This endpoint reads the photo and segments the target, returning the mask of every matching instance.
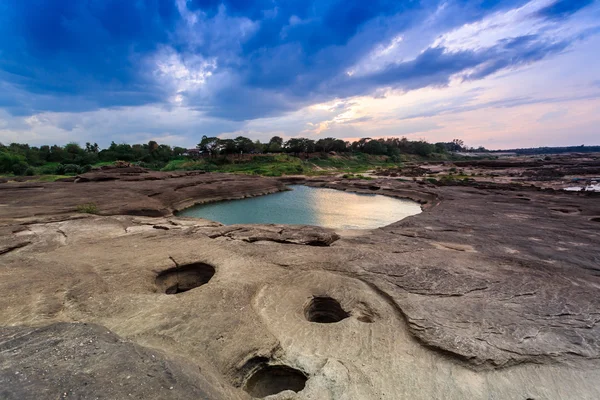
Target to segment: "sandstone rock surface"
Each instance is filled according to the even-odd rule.
[[[54,398],[76,398],[113,399],[124,398],[147,399],[182,398],[211,399],[227,399],[225,393],[218,391],[208,382],[196,365],[182,360],[172,360],[159,352],[150,350],[124,340],[99,325],[76,323],[56,323],[40,328],[18,327],[0,327],[0,353],[4,355],[0,360],[0,398],[7,400],[18,400]]]
[[[218,174],[206,174],[198,172],[151,172],[141,169],[117,168],[113,170],[102,170],[90,172],[74,178],[74,182],[44,182],[9,183],[0,185],[0,197],[4,205],[0,209],[0,222],[24,218],[31,220],[42,217],[48,217],[76,212],[79,205],[95,204],[99,215],[133,215],[157,217],[170,215],[174,212],[199,203],[256,196],[285,190],[284,184],[274,179],[238,175]]]
[[[86,380],[73,373],[85,369],[94,378],[79,398],[128,398],[156,398],[171,379],[178,381],[171,398],[245,399],[289,388],[268,399],[600,399],[600,257],[600,238],[598,195],[506,187],[430,186],[384,179],[364,183],[330,178],[304,181],[310,185],[407,198],[422,202],[424,212],[380,229],[336,232],[318,227],[262,225],[222,226],[216,222],[172,216],[181,204],[243,197],[285,189],[282,180],[220,174],[180,175],[151,181],[128,175],[111,180],[47,184],[32,190],[32,183],[0,185],[0,326],[0,383],[8,398],[34,398],[37,390],[54,399]],[[133,382],[149,387],[137,390],[118,379],[108,397],[101,392],[109,370],[122,371],[130,364]],[[99,343],[106,355],[82,351],[66,354],[80,339]],[[73,206],[93,199],[102,215],[73,214]],[[146,361],[154,355],[161,360],[155,379],[149,383],[143,375],[156,364]],[[130,215],[140,209],[160,211],[160,217]],[[29,365],[28,381],[19,381],[13,374]],[[140,357],[118,363],[120,353]],[[47,353],[48,343],[56,343],[57,354]],[[45,360],[54,366],[45,379]]]

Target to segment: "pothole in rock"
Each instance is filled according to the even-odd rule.
[[[594,217],[590,218],[590,221],[595,222],[600,222],[600,217]]]
[[[305,316],[308,321],[318,323],[333,323],[341,321],[351,315],[343,309],[338,301],[330,297],[313,297],[305,308]]]
[[[564,214],[575,214],[579,213],[579,210],[570,208],[550,208],[550,210]]]
[[[304,389],[308,377],[301,371],[285,365],[264,365],[255,371],[246,382],[244,386],[245,391],[255,398],[263,398],[267,396],[272,395],[288,390],[299,392]]]
[[[215,273],[215,268],[207,263],[195,263],[178,266],[161,272],[156,276],[156,284],[160,292],[168,294],[176,294],[185,292],[208,283]]]

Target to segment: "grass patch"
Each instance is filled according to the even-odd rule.
[[[311,171],[300,158],[284,155],[266,155],[264,156],[257,156],[250,160],[231,160],[223,158],[219,158],[198,160],[174,160],[167,164],[162,170],[165,171],[188,170],[197,170],[209,172],[217,172],[238,173],[254,175],[271,176],[293,175],[309,173]]]
[[[60,179],[67,178],[73,178],[73,176],[65,175],[42,175],[38,177],[33,181],[44,182],[54,182]]]
[[[322,154],[314,155],[306,160],[287,154],[271,154],[257,155],[251,158],[239,159],[235,157],[228,157],[220,156],[212,158],[196,159],[187,159],[181,158],[172,160],[166,164],[162,163],[131,163],[142,167],[164,171],[197,171],[234,173],[275,177],[287,175],[305,175],[309,176],[332,175],[342,173],[352,175],[352,179],[370,179],[366,177],[360,177],[360,174],[372,169],[399,167],[401,163],[399,157],[378,156],[359,153],[334,155]],[[57,171],[57,169],[69,167],[60,165],[56,163],[48,163],[34,169],[35,175],[41,175],[35,181],[50,182],[73,175],[70,171]],[[100,162],[92,166],[97,167],[114,164],[114,162]]]
[[[94,203],[85,203],[87,204],[82,204],[77,206],[76,208],[77,212],[84,213],[93,214],[97,214],[98,212],[98,208],[96,204]]]
[[[344,174],[343,177],[344,179],[357,180],[373,180],[373,178],[371,177],[366,176],[358,174]]]
[[[332,170],[338,172],[345,172],[349,174],[358,174],[377,168],[389,168],[399,166],[401,162],[392,162],[388,156],[374,156],[358,153],[358,154],[329,157],[314,157],[307,160],[307,163],[311,164],[319,168]]]
[[[115,164],[115,162],[113,161],[108,161],[106,162],[98,162],[93,164],[92,166],[95,168],[101,167],[104,166],[111,166]]]
[[[400,165],[391,161],[389,157],[383,156],[372,156],[363,154],[341,155],[333,156],[325,155],[315,156],[305,160],[285,154],[275,155],[258,155],[249,160],[240,160],[221,157],[211,159],[191,160],[172,160],[161,170],[165,171],[188,170],[198,170],[208,172],[221,172],[268,176],[274,177],[286,175],[323,175],[345,173],[353,175],[377,168],[388,168]]]
[[[10,175],[0,175],[0,179],[5,179],[11,182],[53,182],[60,179],[67,178],[72,178],[72,176],[64,175],[57,175],[54,174],[50,175],[41,175],[37,176],[29,177]]]

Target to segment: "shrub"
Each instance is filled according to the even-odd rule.
[[[30,167],[26,169],[25,174],[27,176],[31,176],[35,175],[35,171],[34,168]]]
[[[94,203],[85,203],[87,204],[82,204],[77,206],[76,208],[77,212],[84,213],[93,214],[97,214],[98,212],[98,208],[96,204]]]
[[[56,174],[57,172],[57,166],[59,165],[54,164],[50,163],[52,164],[47,164],[40,167],[39,167],[38,171],[40,175],[49,175]]]
[[[29,167],[29,165],[24,162],[21,162],[21,161],[12,165],[12,173],[16,175],[24,175]]]
[[[344,179],[357,180],[355,179],[364,180],[373,180],[373,178],[359,174],[353,174],[349,173],[351,174],[345,174],[342,176]]]
[[[77,174],[81,173],[81,167],[75,164],[67,164],[65,165],[64,166],[64,174]]]
[[[163,162],[159,161],[156,161],[152,162],[141,162],[137,163],[137,165],[143,168],[145,168],[153,170],[160,170],[166,168],[167,164]]]
[[[227,165],[232,163],[233,162],[226,157],[218,157],[211,160],[209,161],[213,164],[218,166]]]
[[[87,172],[93,168],[89,164],[82,167],[76,164],[58,164],[52,173],[59,175],[74,175],[83,173]]]
[[[28,166],[25,157],[16,154],[12,154],[2,150],[4,149],[0,144],[0,173],[13,173],[17,174],[14,169],[22,173],[25,171]],[[25,168],[21,169],[21,165],[25,165]]]

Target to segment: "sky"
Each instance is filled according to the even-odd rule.
[[[321,138],[402,137],[439,142],[459,138],[472,147],[501,148],[600,144],[600,0],[220,0],[1,0],[0,5],[0,141],[4,143],[55,144],[95,142],[106,148],[111,142],[142,143],[152,140],[176,146],[194,147],[203,135],[230,138],[242,135],[267,142],[271,136]]]

